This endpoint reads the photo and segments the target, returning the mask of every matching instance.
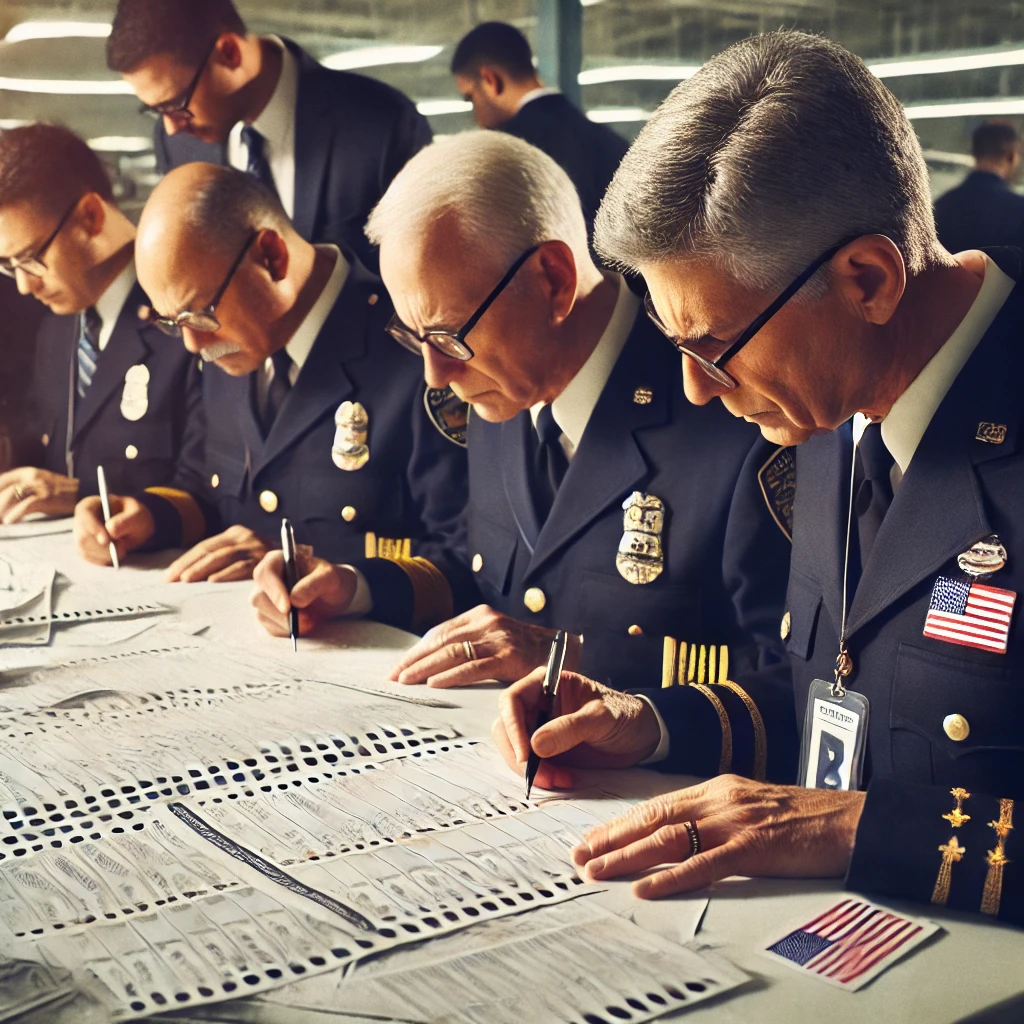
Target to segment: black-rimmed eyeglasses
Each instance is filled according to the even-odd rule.
[[[732,342],[725,342],[708,334],[693,340],[683,341],[671,332],[658,315],[649,292],[645,295],[645,309],[649,317],[680,353],[686,355],[719,384],[731,390],[738,388],[738,381],[723,368],[798,291],[809,281],[811,277],[841,249],[855,239],[849,238],[834,246],[818,257],[798,275],[784,291]]]
[[[194,118],[194,114],[189,107],[204,71],[219,41],[215,38],[190,82],[183,91],[173,98],[167,101],[153,105],[142,104],[139,109],[140,113],[147,114],[157,118],[164,117],[170,117],[189,122]]]
[[[396,314],[392,316],[386,328],[389,334],[404,347],[419,356],[423,356],[423,345],[427,344],[444,357],[464,362],[474,358],[473,350],[465,343],[465,338],[507,286],[519,270],[541,246],[537,245],[527,250],[514,262],[496,286],[462,327],[455,331],[440,329],[430,329],[423,335],[418,334],[402,322]]]
[[[250,235],[232,265],[226,277],[208,305],[198,311],[185,310],[174,317],[151,316],[149,321],[169,336],[180,338],[185,327],[191,330],[206,333],[212,333],[221,329],[221,323],[214,313],[249,249],[261,232],[255,230]]]
[[[72,204],[61,218],[52,232],[33,252],[22,256],[6,257],[0,258],[0,273],[12,278],[16,276],[18,269],[34,277],[42,277],[48,269],[43,257],[79,205],[81,197]]]

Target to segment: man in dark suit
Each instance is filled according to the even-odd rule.
[[[935,220],[939,241],[949,252],[956,253],[967,250],[994,246],[1017,245],[1024,243],[1024,196],[1012,190],[1009,183],[1016,177],[1021,161],[1021,140],[1015,129],[1007,123],[989,122],[978,127],[972,135],[972,151],[975,161],[975,168],[960,185],[945,193],[935,202]]]
[[[19,289],[49,307],[34,344],[34,371],[24,421],[13,427],[13,469],[0,475],[0,516],[9,523],[32,513],[70,516],[79,497],[97,493],[97,467],[102,465],[111,486],[129,490],[164,483],[173,471],[189,417],[200,397],[196,362],[186,353],[172,348],[139,317],[148,300],[136,281],[133,255],[135,228],[116,206],[108,177],[99,159],[78,136],[61,127],[38,124],[12,129],[0,137],[0,270],[16,278]]]
[[[926,164],[902,107],[858,58],[831,41],[799,33],[772,33],[730,46],[669,97],[645,127],[610,188],[597,221],[598,246],[644,273],[658,317],[683,353],[686,395],[699,404],[719,397],[732,413],[754,420],[773,442],[799,445],[789,594],[780,629],[788,647],[792,684],[787,703],[766,679],[741,679],[765,721],[769,748],[801,721],[803,740],[780,765],[774,786],[728,775],[670,795],[588,836],[573,856],[595,880],[671,864],[633,884],[642,897],[694,890],[728,875],[845,876],[847,887],[1024,924],[1024,860],[1018,808],[1024,793],[1024,628],[1017,605],[1024,580],[1019,551],[1024,525],[1020,336],[1024,310],[1019,250],[945,252],[935,237]],[[717,721],[688,687],[651,697],[663,717],[579,677],[563,680],[558,728],[540,730],[531,742],[542,756],[622,766],[654,756],[672,770],[712,775],[733,716]],[[509,762],[518,765],[530,743],[525,728],[539,688],[532,678],[507,695],[499,737]],[[748,741],[731,748],[738,763],[752,759]],[[710,167],[718,172],[694,182],[684,169]]]
[[[684,400],[677,361],[619,275],[597,269],[589,254],[579,203],[568,177],[549,157],[524,142],[495,133],[471,133],[429,148],[410,161],[373,214],[367,231],[381,246],[383,275],[402,318],[391,327],[405,345],[422,354],[430,387],[451,388],[474,407],[469,427],[468,547],[462,557],[484,604],[431,631],[402,661],[395,673],[400,682],[450,686],[493,680],[513,681],[546,659],[554,629],[571,630],[569,662],[615,686],[719,683],[761,664],[775,647],[790,546],[759,489],[758,472],[777,452],[752,428],[715,409],[697,410]],[[375,608],[402,595],[394,588],[374,591]],[[275,623],[272,589],[260,612],[272,628]],[[434,324],[456,325],[471,323],[452,337],[431,329]],[[320,565],[323,581],[344,579],[343,569]],[[743,706],[743,697],[722,686],[723,699]],[[264,568],[256,577],[265,587],[279,581]]]
[[[368,214],[404,162],[431,139],[429,126],[407,97],[384,83],[354,73],[329,70],[289,40],[250,35],[231,0],[120,0],[106,48],[110,68],[123,74],[147,109],[159,117],[154,142],[161,171],[197,160],[229,165],[254,174],[277,192],[285,210],[302,237],[310,241],[342,244],[373,269],[377,259],[361,230]]]
[[[603,195],[629,144],[608,126],[594,122],[557,90],[545,87],[536,72],[529,43],[517,28],[502,22],[486,22],[475,27],[457,44],[450,66],[460,93],[472,104],[475,118],[481,128],[498,129],[523,139],[550,155],[567,173],[578,191],[589,233]]]
[[[170,567],[170,579],[244,579],[280,534],[282,516],[292,520],[297,540],[342,562],[364,564],[369,581],[386,558],[395,572],[420,575],[419,555],[458,544],[465,496],[465,452],[455,431],[444,432],[429,411],[417,360],[398,351],[382,330],[391,310],[378,280],[331,245],[313,246],[298,237],[273,194],[248,174],[209,164],[192,164],[171,172],[154,191],[140,220],[139,273],[150,288],[158,324],[203,358],[203,415],[196,418],[171,486],[111,497],[113,518],[104,526],[97,502],[84,501],[76,511],[76,531],[83,556],[106,564],[108,536],[126,553],[141,546],[190,548]],[[403,609],[414,625],[426,621],[431,609]]]

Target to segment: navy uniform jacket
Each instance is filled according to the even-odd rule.
[[[678,355],[641,312],[594,410],[535,547],[531,551],[526,439],[533,426],[528,410],[506,423],[493,424],[472,416],[469,425],[468,567],[476,586],[475,599],[526,622],[550,628],[563,628],[584,634],[581,672],[620,689],[677,682],[679,649],[693,654],[692,673],[703,682],[757,666],[774,645],[782,656],[777,634],[789,557],[789,541],[775,521],[760,490],[757,471],[774,452],[755,429],[729,415],[720,405],[698,408],[686,402]],[[636,490],[661,499],[665,504],[664,569],[651,583],[631,584],[616,569],[616,556],[624,531],[624,503]],[[456,585],[456,605],[468,602]],[[666,637],[672,653],[665,664]]]
[[[195,359],[181,345],[139,319],[138,310],[150,301],[137,283],[127,298],[106,348],[99,355],[95,376],[83,399],[77,399],[77,352],[81,323],[79,315],[58,316],[47,312],[36,340],[29,435],[19,447],[22,463],[80,479],[80,497],[97,494],[96,466],[103,465],[110,491],[123,494],[166,483],[173,475],[189,424],[196,415],[200,401],[200,384]],[[149,377],[141,389],[131,381]],[[146,401],[141,405],[133,399],[144,396]]]
[[[1009,553],[1008,565],[983,583],[1020,594],[1024,589],[1024,405],[1019,394],[1024,373],[1024,285],[1018,284],[935,414],[894,496],[848,609],[847,645],[855,667],[847,685],[870,700],[866,802],[847,879],[849,888],[931,902],[944,856],[938,849],[954,836],[967,853],[951,865],[950,908],[982,911],[988,883],[987,913],[1024,925],[1024,617],[1016,608],[1005,655],[925,637],[923,631],[933,585],[939,576],[967,579],[957,566],[957,556],[988,535],[997,534]],[[795,720],[803,722],[809,686],[815,678],[831,681],[838,651],[843,557],[853,436],[848,425],[798,448],[793,552],[788,598],[788,644],[795,696]],[[769,699],[762,706],[771,747],[774,732],[788,733],[794,727],[794,712]],[[989,855],[999,846],[996,824],[1014,817],[1001,849],[1011,863],[1001,870],[1001,886],[990,872]],[[1016,249],[992,254],[1009,274],[1020,277]],[[676,717],[671,742],[684,744],[693,724]],[[956,827],[954,788],[963,789],[962,810],[969,818]],[[966,720],[966,735],[949,724],[955,714]],[[795,781],[795,756],[788,770],[778,781]]]
[[[284,41],[299,63],[299,82],[295,129],[295,204],[292,219],[297,231],[309,242],[337,244],[354,252],[365,265],[376,270],[378,256],[362,231],[371,211],[403,165],[432,139],[429,125],[408,97],[385,83],[359,74],[327,69],[291,41]],[[154,143],[161,174],[181,164],[199,161],[227,164],[226,145],[205,143],[185,134],[167,136],[161,119],[157,124]]]
[[[935,221],[940,242],[948,250],[954,253],[970,249],[1021,244],[1024,239],[1024,196],[1014,192],[1000,176],[986,171],[972,171],[960,185],[945,193],[935,202]]]
[[[383,330],[393,310],[377,278],[354,262],[343,288],[265,440],[255,409],[256,373],[234,378],[212,364],[203,368],[203,416],[197,418],[172,488],[142,496],[157,519],[158,531],[151,546],[186,546],[238,523],[267,538],[279,538],[282,517],[291,518],[298,543],[312,545],[317,555],[336,562],[361,564],[369,551],[366,535],[371,534],[373,552],[401,564],[424,552],[431,557],[462,542],[462,517],[466,496],[466,451],[436,428],[425,407],[421,360],[402,349]],[[358,470],[339,469],[332,460],[336,410],[345,401],[360,402],[367,412],[369,460]],[[365,570],[372,581],[375,566]]]
[[[576,188],[580,198],[589,233],[602,198],[629,145],[625,139],[606,125],[593,122],[577,107],[562,94],[550,94],[534,99],[521,108],[513,117],[499,126],[500,130],[519,137],[547,154],[566,171]]]

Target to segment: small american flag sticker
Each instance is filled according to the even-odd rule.
[[[1012,591],[998,588],[976,582],[939,576],[933,587],[923,633],[926,637],[1001,654],[1006,653],[1012,615],[1017,595]]]
[[[844,900],[764,947],[767,955],[835,987],[848,991],[856,991],[940,929],[935,923],[924,919],[909,918],[867,902],[852,898]]]

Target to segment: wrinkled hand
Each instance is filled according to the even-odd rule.
[[[74,512],[79,488],[79,480],[37,468],[21,467],[0,474],[0,521],[7,525],[19,522],[30,514],[37,513],[53,516],[69,516]]]
[[[127,553],[141,546],[151,538],[155,530],[155,523],[149,510],[134,498],[109,495],[111,519],[104,524],[102,505],[99,496],[92,496],[84,499],[75,507],[74,530],[75,542],[80,555],[88,561],[98,565],[111,565],[109,546],[112,540],[116,546],[119,560],[123,560]]]
[[[656,750],[660,737],[660,728],[655,713],[649,704],[639,698],[611,689],[573,672],[562,672],[551,720],[532,735],[532,748],[542,759],[535,782],[543,789],[565,789],[574,786],[574,778],[566,766],[590,768],[628,768],[650,756]],[[519,775],[524,775],[531,742],[530,736],[541,700],[545,668],[540,668],[504,691],[499,698],[499,716],[492,728],[492,736],[507,764]]]
[[[313,556],[312,549],[299,544],[295,553],[299,578],[290,595],[284,581],[284,560],[282,551],[274,551],[265,556],[256,568],[253,577],[257,585],[250,599],[260,622],[272,636],[289,637],[289,612],[292,605],[299,610],[299,629],[301,636],[309,635],[318,624],[347,612],[355,593],[358,579],[354,570]]]
[[[417,644],[408,651],[392,671],[391,680],[405,684],[425,683],[431,687],[443,688],[465,686],[486,681],[512,682],[521,678],[538,666],[546,664],[555,631],[528,624],[503,614],[486,605],[480,605],[429,630]],[[570,633],[566,651],[566,668],[571,670],[577,667],[582,637]],[[467,659],[466,641],[471,644],[474,659]]]
[[[761,783],[730,774],[638,804],[627,815],[593,830],[572,853],[573,860],[589,880],[607,879],[669,865],[634,882],[631,891],[640,898],[653,898],[702,889],[714,881],[735,875],[769,877],[840,877],[848,870],[865,793],[818,790]],[[696,823],[703,851],[690,858],[690,840],[682,822]]]
[[[219,534],[199,542],[172,563],[165,575],[165,582],[227,582],[251,579],[254,569],[270,548],[270,544],[247,527],[236,525]]]

